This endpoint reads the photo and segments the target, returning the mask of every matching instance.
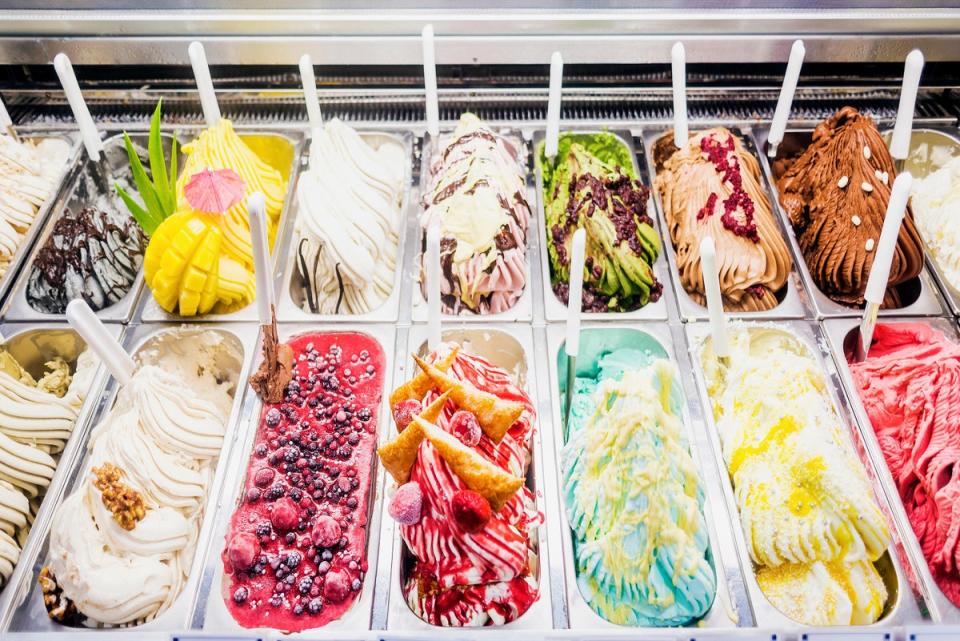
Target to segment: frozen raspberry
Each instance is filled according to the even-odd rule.
[[[350,594],[350,585],[351,581],[347,572],[343,570],[336,570],[327,574],[325,578],[323,590],[323,596],[329,601],[335,603],[339,603],[345,600]]]
[[[267,488],[271,483],[275,475],[275,471],[272,468],[267,467],[257,470],[254,476],[254,484],[260,488]]]
[[[291,530],[297,526],[298,520],[298,509],[296,504],[292,499],[284,497],[276,501],[271,517],[271,521],[275,529],[282,531]]]
[[[229,542],[227,548],[227,556],[230,563],[233,567],[234,571],[246,570],[254,565],[260,552],[260,544],[256,535],[246,532],[242,532],[234,535]]]
[[[319,547],[330,547],[335,545],[339,540],[342,533],[340,525],[331,517],[326,515],[321,515],[317,519],[311,531],[312,540],[314,544]]]
[[[471,533],[479,532],[491,518],[492,512],[488,501],[478,493],[468,490],[463,490],[456,492],[451,500],[451,508],[454,520],[465,531]]]
[[[401,432],[413,421],[413,417],[420,413],[422,409],[421,402],[412,399],[408,399],[395,404],[392,410],[393,416],[399,431]]]
[[[473,447],[479,442],[481,434],[481,429],[476,417],[473,413],[459,409],[453,416],[450,425],[450,431],[465,445],[469,447]]]
[[[412,525],[420,521],[423,496],[422,490],[416,482],[409,482],[399,487],[390,502],[388,508],[388,512],[392,518],[402,525]]]

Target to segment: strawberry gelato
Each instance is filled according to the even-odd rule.
[[[934,580],[953,604],[960,606],[960,345],[936,329],[921,323],[878,324],[867,362],[850,364],[853,377],[908,516]]]

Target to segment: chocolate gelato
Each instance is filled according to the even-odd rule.
[[[805,261],[818,288],[837,303],[854,306],[863,305],[865,290],[896,172],[892,159],[872,119],[851,107],[845,107],[816,127],[810,144],[796,159],[782,161],[775,166],[781,203],[789,218]],[[893,259],[883,308],[897,308],[907,304],[897,286],[918,277],[923,265],[923,247],[909,205]]]
[[[68,209],[55,224],[50,235],[36,256],[28,282],[27,299],[32,308],[42,313],[63,314],[68,302],[76,298],[83,298],[93,310],[101,310],[120,301],[131,290],[142,263],[146,242],[140,227],[129,216],[112,211],[107,212],[96,207],[87,207],[77,212]]]
[[[770,310],[779,305],[778,294],[785,288],[791,268],[790,253],[773,216],[770,202],[761,181],[759,162],[736,135],[724,128],[713,128],[691,136],[687,145],[680,149],[675,148],[672,132],[659,139],[653,149],[657,174],[653,184],[660,197],[671,240],[676,254],[677,267],[684,289],[693,300],[702,305],[706,304],[699,249],[701,240],[708,235],[714,238],[724,307],[727,311],[750,312]]]

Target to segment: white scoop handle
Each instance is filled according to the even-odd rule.
[[[434,40],[434,30],[431,23],[422,28],[422,49],[426,106],[426,112],[427,132],[435,139],[439,134],[439,113],[437,79]]]
[[[707,236],[702,239],[700,246],[701,265],[713,341],[714,352],[720,358],[726,358],[730,356],[730,347],[726,324],[726,318],[723,307],[721,288],[720,287],[715,245],[712,236]]]
[[[892,261],[905,212],[913,178],[909,172],[904,172],[896,177],[892,189],[874,259],[868,279],[864,297],[867,302],[878,305],[882,303],[887,287]]]
[[[567,355],[574,358],[578,357],[582,309],[582,299],[583,277],[585,258],[585,237],[586,233],[583,228],[579,228],[573,235],[570,263],[565,349]]]
[[[213,127],[217,125],[221,117],[221,113],[217,100],[204,48],[201,42],[195,41],[188,46],[188,52],[195,77],[204,117],[208,127]]]
[[[311,129],[322,128],[323,123],[312,60],[310,54],[304,54],[299,61],[299,66],[308,116]]]
[[[805,54],[805,47],[802,40],[796,40],[793,44],[778,100],[768,136],[768,155],[774,158],[778,146],[782,142],[799,78]]]
[[[672,85],[673,93],[674,142],[677,148],[684,148],[689,137],[686,94],[686,66],[685,48],[682,42],[678,42],[673,45],[671,52]]]
[[[78,332],[87,344],[99,357],[113,377],[123,386],[129,384],[135,370],[135,363],[96,315],[83,299],[74,299],[67,305],[66,312],[67,319],[72,328]]]
[[[272,323],[272,310],[275,304],[275,294],[271,277],[269,243],[267,236],[267,229],[264,194],[258,191],[252,194],[248,200],[248,212],[254,262],[256,285],[256,296],[259,321],[261,325],[268,325]]]
[[[441,275],[440,252],[440,232],[438,223],[433,223],[428,226],[427,233],[426,261],[428,345],[431,351],[436,350],[441,345]]]
[[[95,161],[100,161],[100,153],[103,147],[101,139],[95,123],[84,100],[69,57],[63,53],[58,53],[54,60],[54,67],[65,93],[78,126],[85,147],[90,158]]]
[[[555,158],[558,148],[563,72],[563,60],[560,52],[554,52],[551,57],[549,95],[548,100],[545,146],[545,155],[549,158]]]
[[[924,64],[924,58],[921,50],[913,49],[906,58],[898,111],[890,148],[891,156],[896,160],[905,160],[909,154],[910,141],[916,100],[921,75]]]

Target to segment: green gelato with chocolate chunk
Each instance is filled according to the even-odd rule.
[[[660,240],[647,209],[650,191],[638,179],[627,147],[613,133],[564,134],[559,137],[557,156],[552,159],[546,158],[542,144],[538,151],[538,162],[543,176],[546,228],[552,287],[557,296],[566,303],[569,289],[569,262],[573,234],[580,226],[586,230],[586,253],[583,292],[583,312],[617,312],[632,311],[660,298],[662,286],[655,276],[652,267],[661,250]]]

